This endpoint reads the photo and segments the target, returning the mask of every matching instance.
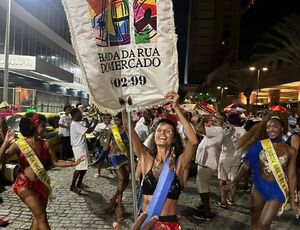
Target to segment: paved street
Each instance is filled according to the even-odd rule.
[[[85,183],[91,186],[91,191],[79,196],[79,195],[69,191],[73,170],[72,168],[66,168],[64,169],[54,169],[49,172],[54,185],[54,192],[55,198],[48,205],[48,212],[50,225],[52,229],[112,229],[111,225],[114,220],[114,215],[109,215],[103,211],[107,205],[110,197],[115,193],[115,180],[103,177],[94,179],[93,175],[97,169],[89,169],[86,177]],[[180,221],[184,229],[223,229],[236,229],[240,230],[248,228],[249,218],[249,195],[238,195],[236,206],[226,210],[218,208],[215,204],[217,197],[217,188],[218,184],[215,179],[212,185],[212,204],[213,212],[217,214],[216,218],[212,221],[201,222],[192,218],[193,208],[199,204],[199,198],[195,186],[195,177],[189,180],[188,186],[182,194],[179,201],[179,213]],[[0,216],[10,218],[10,224],[2,229],[30,229],[31,215],[27,208],[18,199],[12,190],[12,186],[7,186],[5,191],[1,195],[3,202],[0,206]],[[296,220],[293,216],[284,215],[273,222],[272,229],[278,229],[282,230],[287,229],[291,230],[300,228],[300,220]],[[128,229],[132,223],[131,219],[130,221],[132,209],[131,189],[127,189],[125,193],[125,199],[124,201],[128,217],[122,229]],[[104,176],[107,171],[103,170]]]

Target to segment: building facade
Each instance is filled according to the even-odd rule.
[[[60,112],[64,104],[70,104],[74,105],[79,102],[86,104],[88,103],[88,97],[87,90],[83,83],[81,70],[76,60],[75,53],[72,47],[71,43],[69,30],[64,10],[60,0],[12,0],[11,11],[10,36],[10,44],[9,49],[10,53],[9,70],[9,104],[18,104],[24,109],[27,107],[37,107],[38,111],[51,112]],[[7,1],[0,1],[0,86],[3,86],[3,77],[4,55]],[[0,91],[0,99],[2,96],[2,88]]]
[[[238,56],[239,43],[240,23],[241,17],[244,12],[248,10],[255,1],[253,0],[193,0],[192,2],[190,35],[189,56],[189,84],[203,84],[206,80],[207,76],[216,69],[228,61],[228,59],[233,60],[237,60]]]

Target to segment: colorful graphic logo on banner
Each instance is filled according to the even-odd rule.
[[[128,0],[92,0],[87,0],[89,8],[89,12],[91,17],[91,22],[93,29],[93,33],[96,40],[97,45],[103,47],[112,46],[116,46],[130,44],[130,37],[129,14],[129,7]]]
[[[157,42],[157,13],[156,0],[135,0],[133,5],[134,13],[135,38],[135,41],[137,44],[142,43],[153,43]]]
[[[130,43],[130,38],[129,9],[128,0],[87,0],[91,18],[91,22],[93,30],[93,34],[96,40],[97,45],[103,47],[125,45]],[[157,13],[156,0],[134,0],[133,4],[135,39],[136,44],[145,43],[157,43]]]

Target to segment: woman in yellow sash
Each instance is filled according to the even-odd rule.
[[[50,179],[44,167],[50,160],[53,166],[64,167],[77,166],[82,159],[75,162],[67,162],[56,159],[55,154],[52,154],[50,149],[46,141],[40,138],[40,137],[45,135],[46,122],[46,118],[42,115],[30,113],[32,114],[28,114],[20,120],[20,131],[24,138],[21,138],[11,144],[15,137],[15,135],[12,130],[8,130],[3,143],[0,149],[0,163],[14,154],[18,155],[20,166],[20,170],[13,187],[15,192],[25,204],[26,204],[33,214],[32,229],[36,229],[42,230],[50,228],[47,218],[46,210],[48,198],[51,192]]]
[[[109,169],[113,170],[117,178],[117,190],[111,201],[110,205],[107,209],[107,211],[115,209],[117,220],[119,222],[124,222],[124,213],[125,215],[124,207],[122,203],[122,199],[123,193],[127,187],[129,182],[129,172],[130,172],[128,156],[128,147],[129,141],[122,122],[122,117],[121,112],[114,117],[114,121],[115,125],[108,130],[107,139],[105,144],[103,150],[107,152],[109,151],[108,159],[109,165]]]
[[[287,130],[287,122],[281,114],[276,115],[272,114],[253,128],[245,135],[241,138],[240,143],[241,150],[248,151],[244,158],[244,162],[240,168],[237,176],[231,185],[231,189],[235,189],[236,185],[242,176],[250,169],[253,171],[253,185],[251,193],[251,224],[250,229],[270,229],[273,218],[275,217],[285,203],[289,200],[292,208],[296,215],[300,215],[300,210],[295,203],[296,173],[296,162],[297,154],[295,150],[282,141],[282,136]]]

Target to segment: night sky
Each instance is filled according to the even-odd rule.
[[[253,52],[253,45],[258,42],[262,35],[268,31],[271,27],[275,25],[284,17],[291,14],[300,14],[300,0],[258,0],[243,16],[241,21],[241,25],[240,42],[239,54],[240,60],[244,61],[248,61],[250,56]]]
[[[178,41],[177,46],[178,50],[179,66],[179,73],[180,83],[184,82],[183,81],[185,61],[186,48],[187,44],[187,34],[188,22],[189,4],[190,0],[173,0],[174,12],[176,31],[176,32],[178,36]]]

